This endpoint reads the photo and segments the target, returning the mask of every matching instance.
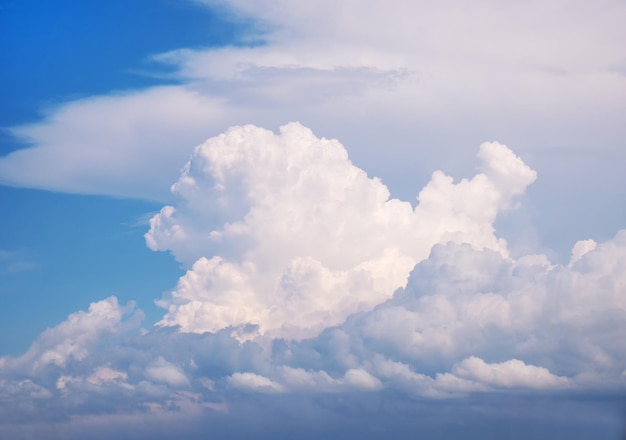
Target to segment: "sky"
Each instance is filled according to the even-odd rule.
[[[15,438],[253,438],[623,439],[626,434],[626,130],[626,6],[621,0],[518,2],[323,0],[308,3],[283,0],[134,0],[130,2],[2,1],[0,8],[0,437]]]

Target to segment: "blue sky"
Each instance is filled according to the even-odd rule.
[[[167,78],[167,69],[160,69],[148,60],[151,55],[181,47],[205,47],[238,43],[237,29],[245,26],[233,22],[218,11],[184,2],[139,1],[123,4],[28,1],[24,2],[4,2],[1,8],[1,40],[3,104],[0,109],[0,124],[3,128],[1,149],[3,155],[23,146],[8,131],[9,127],[38,120],[42,115],[62,102],[97,94],[103,94],[173,82]],[[26,349],[36,335],[88,302],[113,293],[123,298],[141,300],[147,312],[151,310],[153,294],[168,289],[180,275],[179,267],[168,257],[150,252],[143,245],[143,235],[148,213],[160,209],[160,205],[139,200],[96,197],[79,197],[37,190],[19,189],[1,186],[3,205],[8,207],[1,219],[3,229],[10,232],[3,237],[2,249],[12,254],[5,257],[2,281],[2,302],[7,312],[2,322],[2,334],[12,336],[2,338],[2,353],[16,354]],[[138,262],[147,272],[139,275]]]
[[[472,8],[462,2],[363,4],[349,0],[305,3],[282,1],[138,1],[129,2],[0,2],[0,204],[0,407],[0,434],[19,439],[54,431],[59,438],[82,438],[97,427],[101,438],[200,438],[207,433],[278,438],[311,437],[414,438],[416,432],[431,438],[580,438],[622,438],[625,418],[626,234],[625,124],[626,96],[625,6],[609,0],[587,5],[557,0],[540,5],[490,1]]]

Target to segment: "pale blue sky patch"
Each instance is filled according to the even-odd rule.
[[[27,256],[26,251],[12,251],[0,249],[0,275],[10,275],[15,273],[34,270],[38,267],[37,263]]]

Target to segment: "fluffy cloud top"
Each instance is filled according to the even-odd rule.
[[[253,126],[235,127],[197,147],[181,177],[172,187],[178,204],[164,207],[153,219],[145,240],[153,250],[170,250],[176,258],[191,267],[171,295],[160,302],[169,311],[159,325],[176,326],[187,332],[214,332],[227,327],[257,325],[257,333],[290,338],[312,336],[328,326],[340,324],[350,313],[367,310],[390,297],[397,288],[403,287],[413,266],[427,257],[433,244],[450,242],[471,244],[479,249],[488,248],[506,255],[506,243],[495,236],[493,224],[498,213],[510,207],[511,200],[535,180],[536,174],[506,147],[497,143],[482,144],[479,152],[483,173],[456,183],[442,172],[436,172],[417,198],[417,206],[391,198],[386,186],[351,163],[343,146],[335,140],[320,139],[299,123],[282,126],[279,135]]]
[[[546,260],[526,257],[511,261],[488,249],[479,251],[467,245],[436,245],[429,259],[416,266],[405,289],[399,290],[393,298],[370,312],[350,319],[342,328],[349,344],[341,350],[342,358],[359,346],[355,355],[370,358],[369,350],[362,351],[362,340],[377,353],[385,353],[407,364],[417,366],[423,371],[438,372],[442,366],[460,362],[451,371],[460,378],[495,386],[514,386],[518,384],[531,387],[564,386],[569,383],[561,376],[568,376],[581,387],[589,384],[624,385],[621,374],[626,363],[626,346],[621,335],[626,329],[626,300],[623,294],[626,236],[623,230],[610,241],[600,244],[571,266],[545,264]],[[543,366],[549,370],[526,367],[522,362]],[[487,366],[482,359],[499,360]]]
[[[35,373],[45,369],[49,366],[65,367],[69,361],[81,361],[87,357],[100,342],[118,334],[128,328],[136,326],[143,318],[143,311],[136,311],[127,321],[123,321],[123,317],[134,310],[134,303],[122,307],[114,296],[101,301],[92,303],[87,311],[81,311],[71,314],[66,321],[43,332],[32,344],[28,351],[22,356],[18,358],[0,358],[0,366],[18,371],[29,371]]]
[[[527,365],[522,361],[515,359],[500,363],[488,364],[484,361],[476,357],[471,357],[464,360],[459,364],[453,370],[456,375],[466,379],[472,379],[490,385],[507,388],[516,387],[526,387],[544,389],[553,387],[566,386],[568,383],[568,379],[564,377],[558,377],[552,374],[547,368]]]

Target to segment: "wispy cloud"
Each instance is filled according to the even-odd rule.
[[[23,251],[12,251],[0,249],[0,275],[8,275],[20,272],[35,270],[39,265],[34,261]]]
[[[0,160],[0,180],[15,185],[73,192],[162,199],[168,197],[167,188],[186,159],[188,148],[230,126],[251,123],[272,128],[297,119],[328,136],[340,138],[366,159],[367,168],[377,169],[376,159],[370,153],[385,148],[418,163],[430,157],[449,154],[453,145],[466,145],[467,138],[477,142],[506,133],[507,139],[521,148],[534,149],[551,145],[602,149],[615,152],[622,146],[614,140],[625,135],[619,115],[625,112],[624,78],[613,69],[626,58],[622,42],[626,37],[619,17],[624,16],[624,4],[608,1],[584,5],[561,1],[548,3],[487,2],[476,8],[454,0],[436,5],[398,1],[384,3],[320,2],[306,6],[289,2],[207,2],[208,6],[224,5],[256,22],[266,23],[262,45],[201,50],[182,49],[158,56],[156,60],[174,65],[183,84],[68,102],[51,111],[45,120],[13,129],[16,136],[33,147],[15,152]],[[441,153],[428,148],[429,143],[440,145]],[[421,139],[422,147],[417,147],[414,140]],[[377,141],[376,133],[387,133]]]

